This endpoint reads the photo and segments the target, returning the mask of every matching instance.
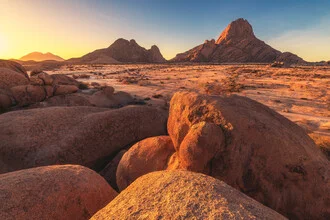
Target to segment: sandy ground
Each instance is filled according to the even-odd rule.
[[[149,105],[165,105],[176,91],[182,90],[197,91],[204,93],[217,95],[226,93],[234,93],[251,98],[268,106],[306,129],[308,133],[318,137],[327,138],[330,140],[330,67],[305,67],[283,68],[272,68],[266,65],[210,65],[162,64],[157,65],[145,64],[131,64],[129,65],[86,65],[64,66],[59,69],[49,72],[51,74],[58,73],[65,74],[77,77],[79,81],[82,81],[90,85],[94,82],[104,85],[109,85],[114,87],[118,91],[125,91],[139,98],[145,99]]]

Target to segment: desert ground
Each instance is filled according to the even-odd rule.
[[[329,148],[330,142],[330,67],[326,66],[301,66],[286,68],[273,68],[268,65],[248,65],[244,64],[226,65],[161,64],[133,64],[129,65],[66,65],[47,73],[52,74],[63,74],[71,76],[84,83],[90,86],[97,85],[108,85],[114,87],[116,91],[125,91],[136,97],[145,101],[147,105],[167,106],[173,94],[178,91],[196,91],[207,94],[214,95],[234,93],[251,98],[266,105],[304,128],[307,132],[322,149]]]

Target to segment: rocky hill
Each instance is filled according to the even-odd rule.
[[[51,53],[44,53],[36,52],[32,52],[20,58],[21,61],[44,61],[48,60],[59,61],[64,61],[64,59],[59,56],[55,55]]]
[[[154,45],[148,50],[138,45],[135,40],[130,40],[130,41],[120,38],[107,48],[103,49],[96,50],[93,52],[87,54],[80,58],[75,58],[68,60],[68,62],[75,63],[134,63],[159,63],[166,62],[161,53],[158,47]]]
[[[172,61],[177,62],[201,62],[224,63],[270,63],[276,61],[286,62],[291,64],[295,63],[299,64],[306,63],[303,59],[294,54],[287,52],[283,53],[273,48],[257,38],[254,33],[252,27],[247,20],[240,18],[230,23],[225,30],[224,30],[216,41],[213,39],[209,41],[207,40],[202,44],[186,52],[177,55]]]

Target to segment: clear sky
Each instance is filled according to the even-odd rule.
[[[18,58],[33,51],[46,52],[51,52],[64,58],[78,57],[97,49],[107,47],[118,38],[134,39],[142,46],[148,48],[155,43],[159,47],[164,57],[168,59],[197,45],[203,43],[205,39],[217,38],[220,33],[231,21],[241,17],[247,19],[251,24],[257,37],[279,50],[292,52],[297,54],[308,61],[330,60],[330,0],[278,0],[274,1],[262,0],[220,0],[214,1],[170,0],[0,0],[0,58]]]

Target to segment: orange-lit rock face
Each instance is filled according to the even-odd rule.
[[[176,152],[167,159],[167,169],[184,169],[192,171],[205,173],[223,181],[251,197],[290,218],[304,218],[321,219],[330,214],[328,203],[330,196],[327,192],[330,188],[329,176],[330,168],[329,162],[302,128],[265,106],[250,99],[236,95],[226,96],[209,96],[186,92],[178,92],[172,97],[168,122],[168,131]],[[148,154],[143,158],[138,160],[148,161]],[[133,159],[130,166],[134,170]],[[138,149],[135,149],[135,154],[139,153]],[[130,155],[130,149],[126,154]]]
[[[125,153],[120,162],[117,169],[116,180],[117,178],[117,184],[120,190],[124,189],[129,185],[136,179],[141,176],[148,173],[155,171],[163,170],[167,168],[168,158],[175,152],[170,136],[159,136],[157,137],[151,137],[137,143],[131,147],[127,153]]]
[[[95,214],[91,219],[95,220],[108,219],[183,219],[285,219],[284,217],[224,183],[212,177],[201,174],[184,171],[163,171],[159,172],[154,172],[143,176],[139,178],[123,191],[111,202],[105,207]]]
[[[279,60],[289,64],[305,63],[305,61],[296,55],[289,53],[283,53],[273,48],[257,38],[254,34],[252,27],[247,20],[240,18],[230,23],[220,35],[216,42],[212,41],[208,41],[186,52],[178,54],[172,61],[179,62],[188,62],[186,61],[199,62],[224,63],[244,63],[248,62],[259,63],[268,63]]]
[[[212,123],[208,123],[204,121],[191,126],[187,134],[183,140],[180,145],[179,150],[180,167],[187,170],[209,174],[211,161],[214,157],[219,149],[222,149],[224,146],[225,139],[222,131],[220,127]]]
[[[247,20],[240,18],[230,23],[226,28],[221,34],[218,39],[217,38],[216,44],[221,44],[222,42],[229,41],[235,41],[235,39],[248,39],[255,38],[252,27]]]
[[[212,123],[221,127],[225,137],[225,143],[215,151],[211,147],[209,152],[214,152],[210,165],[210,175],[222,180],[264,204],[291,218],[319,218],[329,215],[330,211],[328,203],[330,196],[327,192],[330,188],[329,176],[330,168],[329,162],[322,154],[302,128],[265,106],[250,99],[234,95],[228,97],[204,96],[192,93],[181,92],[174,95],[171,101],[170,113],[168,123],[168,131],[175,146],[179,146],[179,157],[181,161],[181,147],[189,133],[189,129],[201,121]],[[219,132],[220,138],[223,133]]]
[[[88,219],[96,212],[112,200],[118,194],[107,183],[103,178],[93,171],[85,167],[74,165],[64,165],[60,166],[48,166],[23,170],[0,175],[0,189],[1,193],[0,208],[0,219],[69,219]]]

